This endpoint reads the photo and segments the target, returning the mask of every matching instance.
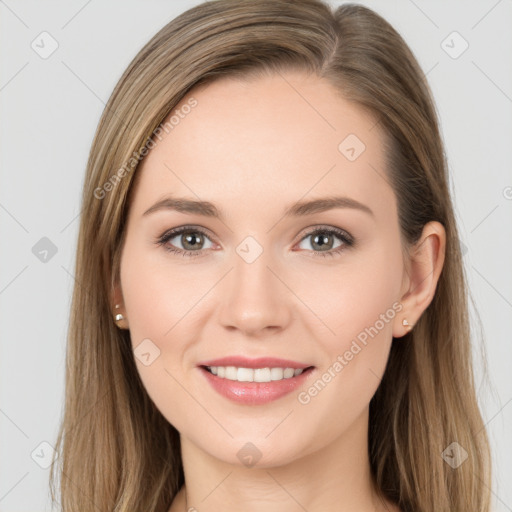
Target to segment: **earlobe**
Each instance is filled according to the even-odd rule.
[[[443,225],[436,221],[431,221],[424,226],[422,234],[419,240],[410,250],[406,268],[408,280],[408,286],[400,301],[403,306],[403,311],[398,324],[394,326],[393,337],[399,338],[408,333],[432,301],[443,266],[445,257],[446,233]]]

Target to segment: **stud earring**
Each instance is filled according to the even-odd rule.
[[[115,322],[120,322],[118,321],[124,320],[124,316],[120,313],[117,313],[114,318],[115,318]],[[121,308],[120,307],[120,304],[116,304],[115,307],[117,309]]]
[[[408,328],[408,332],[409,331],[413,328],[412,327],[408,322],[407,319],[403,319],[402,324],[403,326]]]

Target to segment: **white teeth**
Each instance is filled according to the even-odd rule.
[[[231,378],[231,380],[235,380],[243,382],[250,382],[254,381],[254,369],[240,368],[237,369],[233,367],[236,373],[234,373],[234,378]],[[230,374],[226,373],[226,378],[230,379]]]
[[[271,372],[270,368],[263,368],[261,369],[254,369],[254,377],[253,381],[256,382],[270,382],[271,380]]]
[[[284,369],[280,368],[271,368],[270,371],[270,376],[271,380],[280,380],[284,378]]]
[[[207,367],[213,375],[217,375],[218,377],[241,382],[268,382],[281,380],[291,378],[300,375],[303,371],[303,369],[286,368],[261,368],[255,369],[239,367],[239,368],[231,366],[226,367],[216,366]]]
[[[284,378],[290,378],[294,376],[294,369],[292,368],[286,368],[284,371]]]
[[[226,367],[225,372],[225,378],[229,380],[237,380],[237,368],[232,366],[228,366],[230,367]]]

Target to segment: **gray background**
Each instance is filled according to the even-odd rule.
[[[122,2],[91,0],[30,1],[0,0],[0,106],[1,110],[0,201],[1,258],[0,263],[0,512],[49,510],[48,469],[43,469],[51,451],[54,442],[63,403],[65,340],[72,286],[81,189],[88,152],[101,111],[120,75],[143,44],[167,22],[199,1],[130,0]],[[417,57],[430,82],[439,111],[446,146],[466,268],[475,304],[483,326],[491,385],[482,380],[482,357],[474,350],[479,398],[492,443],[495,476],[492,488],[495,511],[512,511],[512,381],[510,367],[512,359],[512,165],[512,0],[456,1],[399,0],[386,2],[361,1],[381,14],[400,32]],[[51,50],[51,39],[39,35],[46,30],[59,46],[46,60],[30,46],[34,40],[39,52]],[[48,241],[39,241],[45,236],[52,242],[57,252],[39,253]],[[451,32],[456,31],[470,44],[467,50],[455,59],[464,42]],[[472,309],[473,327],[478,334],[477,313]]]

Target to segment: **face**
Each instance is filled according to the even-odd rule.
[[[177,107],[181,118],[144,158],[129,213],[126,237],[121,256],[120,287],[139,373],[151,399],[170,423],[189,440],[216,459],[240,465],[239,451],[250,440],[261,454],[260,465],[276,466],[324,448],[367,422],[368,405],[384,372],[393,335],[403,316],[399,315],[404,273],[395,195],[385,178],[385,156],[376,121],[357,106],[344,100],[331,85],[319,78],[292,72],[243,82],[226,78],[193,90]],[[297,376],[264,384],[238,382],[210,374],[200,364],[229,356],[282,358],[289,362],[273,366],[314,367]],[[169,202],[146,212],[156,204],[169,197],[212,203],[200,209]],[[315,201],[327,198],[346,198],[330,205]],[[292,210],[299,203],[311,203],[310,207]],[[193,108],[183,108],[192,98],[197,102]],[[265,370],[257,378],[267,379]]]

